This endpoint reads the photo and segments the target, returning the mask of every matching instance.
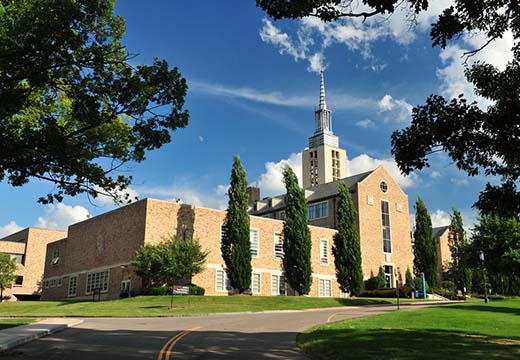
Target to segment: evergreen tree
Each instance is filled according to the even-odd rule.
[[[0,253],[0,302],[2,302],[4,298],[3,293],[4,290],[11,287],[17,276],[15,275],[16,267],[16,260],[7,254]]]
[[[462,292],[469,291],[471,287],[471,280],[472,276],[471,271],[466,263],[466,253],[468,248],[468,244],[460,212],[454,208],[451,217],[451,223],[449,227],[448,239],[448,243],[452,258],[449,271],[452,276],[458,290],[461,290]]]
[[[414,242],[413,246],[414,254],[414,270],[417,277],[423,272],[427,281],[432,287],[436,287],[438,284],[438,251],[437,244],[432,235],[432,230],[431,219],[427,209],[422,199],[419,196],[415,206],[416,213],[415,216],[415,221]]]
[[[339,190],[337,213],[338,232],[334,235],[334,244],[332,248],[335,263],[337,280],[343,292],[350,292],[351,295],[357,295],[362,291],[363,285],[363,274],[361,264],[361,255],[359,235],[356,224],[356,213],[351,196],[344,182],[340,181],[338,186]]]
[[[283,172],[284,183],[286,188],[286,198],[285,219],[283,229],[283,241],[284,254],[283,263],[285,275],[287,281],[293,290],[297,291],[300,295],[309,293],[312,282],[311,251],[311,243],[310,232],[307,223],[307,209],[304,191],[298,184],[298,180],[292,169],[287,165]]]
[[[221,249],[222,255],[226,265],[226,271],[231,287],[235,288],[240,294],[250,289],[251,283],[252,270],[251,259],[250,226],[248,211],[247,178],[239,156],[235,154],[230,180],[230,186],[228,192],[229,202],[223,229],[224,235],[222,240]]]
[[[414,283],[414,280],[411,272],[409,268],[407,268],[405,275],[405,285],[409,287],[413,287]]]
[[[383,289],[387,288],[387,286],[386,275],[382,266],[380,266],[377,277],[377,289]]]

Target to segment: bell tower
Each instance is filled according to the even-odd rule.
[[[323,71],[320,72],[320,97],[319,104],[315,112],[315,130],[313,134],[309,139],[309,148],[303,151],[302,156],[303,180],[303,187],[306,188],[329,182],[338,180],[347,176],[347,155],[344,149],[339,148],[339,139],[332,131],[332,111],[328,109],[326,104],[324,78]]]

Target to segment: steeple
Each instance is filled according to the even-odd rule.
[[[332,131],[332,111],[327,108],[325,96],[324,74],[322,69],[320,73],[320,95],[319,104],[315,112],[315,130],[313,135],[309,139],[309,146],[310,148],[325,144],[337,147],[339,146],[339,141]]]
[[[320,73],[320,99],[319,108],[322,109],[326,109],[325,93],[324,78],[323,70],[321,70]]]

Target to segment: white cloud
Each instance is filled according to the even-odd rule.
[[[285,94],[279,91],[267,91],[246,87],[232,87],[220,84],[209,83],[201,81],[190,81],[190,91],[197,93],[232,98],[242,99],[260,103],[265,103],[273,105],[295,107],[312,108],[317,104],[319,99],[318,95],[315,91],[311,93],[293,95]],[[363,98],[339,91],[333,90],[327,98],[328,103],[332,109],[337,110],[366,109],[372,109],[376,103],[375,99],[367,98]]]
[[[318,73],[322,70],[326,70],[325,69],[323,54],[321,53],[314,53],[309,59],[309,65],[308,70],[311,72]]]
[[[407,45],[414,41],[418,32],[428,31],[431,23],[445,8],[452,4],[453,0],[438,0],[430,3],[427,11],[422,12],[416,17],[414,23],[410,18],[410,9],[405,6],[399,6],[391,16],[377,16],[366,19],[358,18],[342,18],[332,22],[325,22],[315,17],[307,17],[297,21],[298,27],[289,34],[277,27],[269,20],[263,19],[263,25],[259,33],[261,38],[265,43],[275,45],[281,54],[289,54],[295,61],[304,60],[309,62],[308,71],[318,72],[325,61],[325,50],[335,45],[344,46],[350,51],[357,52],[366,60],[372,63],[367,68],[377,72],[383,70],[387,65],[379,63],[372,53],[372,46],[377,40],[388,39],[402,45]],[[355,12],[370,11],[372,10],[360,2],[349,2],[342,4]],[[317,58],[321,59],[319,64]]]
[[[291,154],[289,158],[281,160],[277,162],[269,162],[265,163],[265,172],[261,174],[257,183],[261,190],[261,196],[272,196],[285,193],[285,188],[283,182],[283,170],[286,165],[289,165],[298,177],[300,187],[302,183],[302,152]]]
[[[218,209],[224,209],[227,205],[227,198],[226,194],[227,190],[227,185],[219,185],[210,193],[199,189],[195,186],[190,184],[189,180],[184,179],[180,184],[175,183],[168,186],[142,186],[138,187],[139,192],[148,196],[170,201],[199,206]]]
[[[403,175],[398,168],[396,163],[394,159],[390,158],[384,159],[379,159],[373,158],[366,154],[362,154],[350,160],[348,164],[349,170],[349,174],[352,175],[372,170],[376,168],[381,165],[383,165],[393,178],[400,186],[404,188],[411,187],[415,185],[419,179],[415,173],[412,173],[408,176]]]
[[[37,223],[37,227],[52,229],[66,230],[69,225],[88,219],[91,216],[87,209],[81,206],[70,206],[63,203],[56,204],[51,204],[46,206],[43,216],[38,217]]]
[[[202,142],[204,141],[204,137],[199,135],[198,138],[199,141]]]
[[[438,171],[433,171],[430,173],[430,177],[435,178],[437,178],[441,176],[441,173]]]
[[[117,194],[123,199],[125,199],[126,195],[128,195],[128,199],[134,201],[138,199],[139,197],[139,192],[131,187],[128,187],[128,188],[122,191],[117,191]],[[115,206],[115,204],[113,198],[109,196],[102,193],[101,193],[95,198],[94,202],[102,206]],[[96,187],[94,188],[98,191],[103,192],[102,188]]]
[[[473,85],[466,80],[464,73],[466,66],[470,66],[477,61],[489,63],[495,66],[500,70],[504,70],[508,61],[512,60],[513,35],[509,30],[502,38],[494,41],[473,56],[468,58],[462,55],[467,51],[479,48],[486,43],[487,39],[483,33],[463,35],[462,41],[462,45],[450,45],[441,51],[440,56],[441,60],[446,66],[437,70],[437,75],[441,82],[440,91],[445,97],[452,98],[456,97],[460,94],[464,94],[467,99],[471,101],[476,101],[483,109],[492,103],[488,100],[483,98],[475,94]],[[467,64],[464,64],[465,60]]]
[[[401,123],[405,124],[411,122],[411,115],[413,106],[407,102],[403,99],[395,99],[390,95],[386,94],[378,103],[378,107],[381,112],[389,112],[389,116],[385,118],[385,121],[390,122],[394,122]]]
[[[469,180],[467,178],[459,179],[455,178],[451,178],[450,181],[454,184],[458,186],[465,186],[469,185]]]
[[[0,226],[0,239],[17,232],[23,229],[22,227],[18,225],[15,221],[12,221],[3,226]]]
[[[432,227],[448,226],[451,223],[450,214],[443,210],[439,209],[437,209],[437,210],[430,214],[431,219],[432,223]]]
[[[393,100],[392,96],[387,94],[378,102],[378,106],[381,111],[388,111],[393,109],[395,105]]]
[[[372,120],[368,119],[363,119],[365,120],[361,120],[355,123],[356,126],[363,128],[373,128],[375,127],[375,123]]]

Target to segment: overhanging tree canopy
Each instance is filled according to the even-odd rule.
[[[21,186],[33,179],[42,179],[55,183],[55,189],[38,200],[43,203],[61,201],[64,195],[75,195],[85,192],[94,197],[101,193],[111,195],[116,200],[126,200],[117,194],[129,185],[132,177],[114,173],[127,162],[140,162],[144,160],[146,151],[156,149],[171,141],[170,132],[188,125],[188,111],[183,109],[187,86],[176,67],[171,69],[166,61],[155,59],[152,65],[130,66],[131,57],[120,41],[126,29],[123,18],[113,15],[115,0],[1,0],[0,5],[0,147],[0,181],[5,181],[14,186]]]

